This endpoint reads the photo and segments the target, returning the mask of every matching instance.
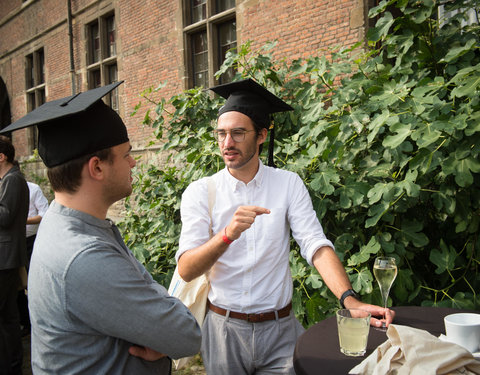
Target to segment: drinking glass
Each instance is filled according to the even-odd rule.
[[[380,290],[383,302],[384,308],[387,308],[387,303],[390,289],[396,277],[397,273],[397,267],[396,263],[395,258],[391,257],[377,257],[375,260],[373,270],[374,275],[379,285]],[[379,330],[386,331],[386,325],[385,320]]]
[[[340,351],[347,356],[363,356],[366,351],[369,332],[371,314],[369,312],[358,309],[341,309],[336,312],[336,316],[339,339]]]

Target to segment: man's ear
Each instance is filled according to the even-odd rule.
[[[262,144],[266,141],[268,133],[268,130],[266,128],[262,128],[260,132],[258,134],[257,140],[259,145]]]
[[[102,180],[104,176],[103,164],[99,157],[95,156],[94,156],[89,159],[89,160],[86,165],[87,170],[90,177],[96,180]]]

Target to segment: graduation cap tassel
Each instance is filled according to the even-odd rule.
[[[276,168],[274,161],[274,157],[273,153],[274,149],[274,127],[272,126],[270,130],[269,146],[268,155],[268,166],[275,168]]]

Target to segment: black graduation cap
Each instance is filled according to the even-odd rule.
[[[45,103],[22,118],[0,131],[0,133],[5,133],[35,125],[38,126],[39,146],[39,154],[46,166],[50,168],[82,156],[127,142],[129,141],[126,127],[119,115],[103,102],[102,98],[124,82],[120,81],[71,96]]]
[[[249,117],[259,126],[270,129],[270,114],[278,112],[290,111],[294,109],[275,95],[252,79],[246,79],[240,81],[219,85],[209,89],[227,99],[225,105],[220,108],[219,112],[219,116],[226,112],[233,111],[242,113]],[[274,132],[273,127],[270,134],[269,149],[269,165],[274,167],[273,160]]]

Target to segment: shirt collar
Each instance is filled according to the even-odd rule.
[[[224,172],[225,179],[228,185],[231,187],[232,191],[234,191],[238,190],[243,182],[237,179],[230,174],[227,167],[225,167]],[[264,176],[266,172],[266,168],[260,159],[259,160],[259,168],[256,175],[254,177],[249,183],[250,184],[254,184],[256,187],[260,187],[262,183]]]
[[[50,206],[50,210],[57,213],[61,215],[74,217],[88,224],[99,227],[104,228],[108,228],[114,225],[112,221],[108,219],[102,220],[84,212],[80,211],[64,206],[56,201],[54,199]]]

